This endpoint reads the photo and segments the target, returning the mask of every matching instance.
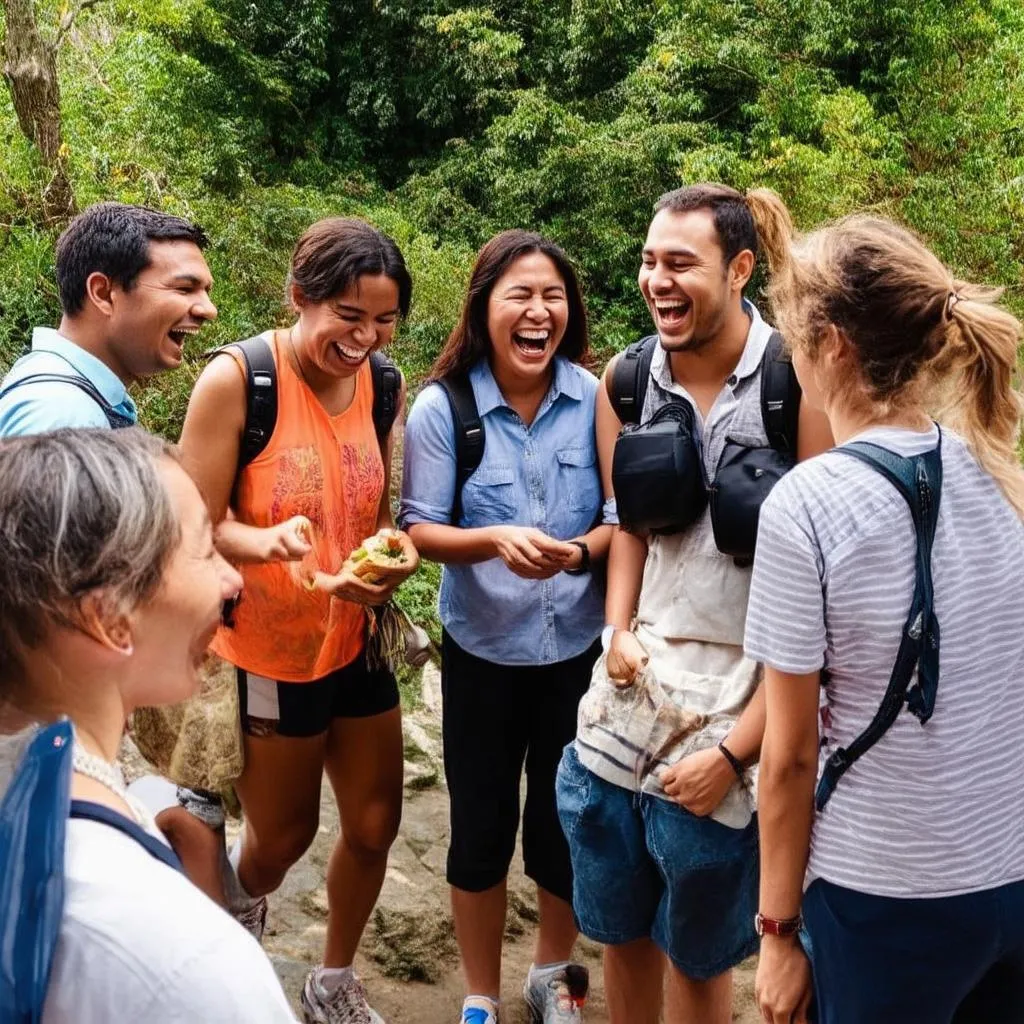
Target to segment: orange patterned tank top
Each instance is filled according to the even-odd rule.
[[[233,511],[238,520],[259,527],[274,525],[301,514],[312,522],[312,553],[300,562],[241,565],[245,588],[234,614],[234,628],[220,628],[211,648],[219,655],[244,670],[276,680],[300,683],[316,680],[353,661],[364,647],[366,615],[363,607],[306,587],[315,570],[336,574],[349,554],[375,532],[384,482],[384,466],[372,419],[373,385],[369,361],[358,369],[354,399],[347,410],[332,417],[293,368],[274,335],[268,336],[277,366],[278,412],[276,426],[267,446],[238,476]]]

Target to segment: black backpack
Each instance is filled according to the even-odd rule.
[[[628,347],[618,360],[608,381],[608,397],[623,426],[613,461],[613,481],[621,522],[629,530],[656,533],[675,533],[687,528],[701,515],[708,501],[717,548],[743,563],[753,558],[760,506],[773,486],[795,463],[801,390],[780,333],[772,332],[761,362],[761,413],[769,446],[751,447],[727,439],[713,480],[706,481],[692,411],[686,402],[671,402],[645,425],[641,419],[657,337],[652,335]]]
[[[774,330],[766,347],[761,366],[761,409],[766,435],[772,448],[795,455],[801,391],[781,334]],[[612,406],[622,424],[639,424],[650,378],[650,369],[658,339],[658,335],[651,335],[629,346],[618,359],[609,382],[608,393]]]
[[[22,386],[27,384],[45,382],[65,383],[74,386],[86,394],[100,407],[111,429],[119,429],[135,426],[135,421],[119,412],[110,404],[91,381],[77,373],[62,374],[58,373],[39,373],[25,376],[4,387],[0,392],[0,399]]]
[[[208,358],[230,350],[237,350],[242,356],[246,374],[247,406],[245,425],[240,445],[238,468],[239,472],[252,462],[267,446],[275,428],[278,410],[277,391],[277,369],[270,345],[264,336],[259,335],[208,352]],[[401,387],[401,375],[396,365],[379,351],[369,355],[373,382],[374,399],[372,415],[377,438],[383,455],[387,438],[397,416],[399,396]]]

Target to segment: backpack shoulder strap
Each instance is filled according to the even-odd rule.
[[[916,573],[914,594],[889,682],[881,704],[867,727],[846,748],[838,748],[826,761],[814,798],[819,812],[824,808],[842,776],[865,753],[879,741],[896,720],[905,703],[923,726],[933,714],[939,677],[939,624],[934,611],[934,590],[931,569],[931,555],[937,525],[942,483],[941,432],[938,444],[932,451],[913,458],[901,457],[880,446],[865,442],[856,442],[838,447],[836,451],[858,459],[885,476],[906,501],[913,519],[916,537]],[[917,681],[911,686],[916,669]]]
[[[617,416],[622,424],[638,424],[641,420],[649,379],[651,365],[658,340],[655,334],[632,344],[618,356],[611,374],[607,381],[608,397]]]
[[[773,331],[766,348],[761,367],[761,406],[763,422],[769,443],[774,450],[796,454],[799,413],[802,392],[793,367],[791,357],[779,332]]]
[[[87,395],[99,406],[112,430],[132,425],[133,421],[113,407],[90,380],[78,374],[39,373],[23,376],[0,390],[0,400],[23,385],[35,383],[64,383],[75,387]]]
[[[443,378],[437,381],[447,397],[451,409],[455,440],[456,466],[456,481],[451,523],[457,524],[462,512],[462,491],[465,483],[481,464],[485,446],[485,432],[468,376]]]
[[[373,381],[373,418],[375,430],[382,453],[384,452],[388,436],[397,417],[401,383],[401,374],[396,364],[382,352],[374,352],[369,356]]]
[[[207,353],[208,360],[218,354],[235,350],[241,354],[246,376],[247,407],[245,424],[239,452],[238,467],[239,472],[252,462],[268,445],[275,428],[278,414],[277,369],[271,346],[261,334],[247,339],[224,346]]]

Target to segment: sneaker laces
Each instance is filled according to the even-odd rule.
[[[360,980],[353,976],[347,983],[343,983],[330,995],[325,994],[321,984],[317,981],[318,994],[324,993],[321,997],[324,1004],[332,1010],[342,1011],[345,1015],[338,1018],[338,1024],[371,1024],[372,1019],[370,1014],[364,986]]]

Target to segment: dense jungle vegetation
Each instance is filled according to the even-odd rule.
[[[1024,5],[1014,0],[249,0],[2,0],[6,89],[0,91],[0,368],[22,351],[33,325],[58,318],[51,253],[64,216],[54,200],[56,178],[68,207],[113,198],[187,214],[207,227],[221,319],[204,334],[206,348],[283,319],[283,280],[290,247],[307,223],[328,213],[360,214],[398,239],[415,275],[414,309],[392,352],[416,384],[454,321],[473,251],[495,231],[512,225],[538,228],[560,241],[584,272],[597,355],[605,357],[643,332],[646,316],[635,286],[639,247],[654,198],[687,181],[717,179],[741,187],[766,184],[781,192],[804,227],[859,207],[881,211],[915,226],[962,274],[1008,286],[1011,305],[1024,313]],[[29,25],[52,60],[60,90],[58,133],[30,141],[16,114],[15,72]],[[198,359],[142,391],[140,400],[148,426],[176,436]]]

